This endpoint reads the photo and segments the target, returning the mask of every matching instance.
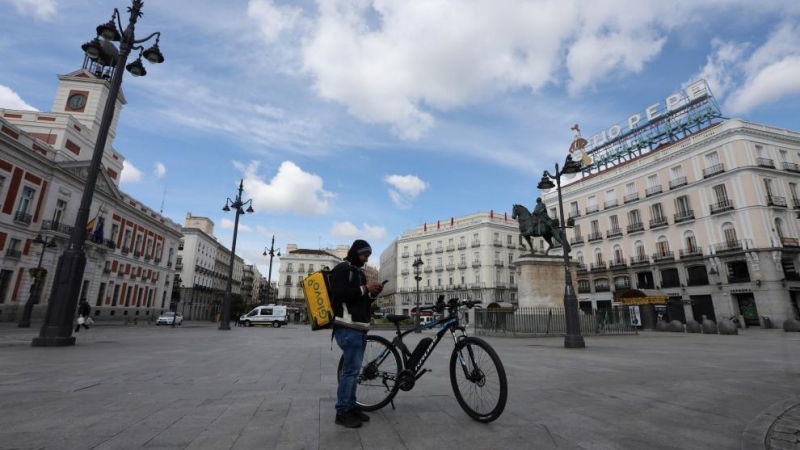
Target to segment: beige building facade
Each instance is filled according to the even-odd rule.
[[[656,320],[702,320],[703,315],[716,321],[735,316],[750,326],[765,326],[765,316],[774,327],[791,318],[800,318],[799,227],[796,213],[800,208],[800,133],[739,120],[726,120],[672,143],[572,182],[563,188],[564,213],[576,223],[567,234],[572,247],[572,258],[580,263],[577,286],[581,309],[603,309],[622,304],[640,306],[646,322]],[[555,190],[542,196],[551,216],[556,218],[557,195]]]

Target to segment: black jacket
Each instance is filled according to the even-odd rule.
[[[371,298],[368,292],[362,293],[362,288],[367,282],[366,276],[362,269],[352,264],[347,260],[334,267],[329,279],[331,287],[332,301],[335,317],[334,325],[361,330],[369,330],[371,314],[371,303],[376,300]]]
[[[91,308],[88,302],[80,302],[78,310],[80,315],[83,316],[89,316],[90,312],[91,312]]]

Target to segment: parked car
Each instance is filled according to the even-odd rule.
[[[183,318],[181,313],[177,313],[169,311],[163,313],[159,316],[157,320],[156,325],[172,325],[173,321],[174,321],[176,325],[182,325]]]
[[[239,322],[248,327],[261,324],[266,325],[271,325],[276,328],[287,324],[287,306],[277,305],[258,306],[247,314],[240,317]]]

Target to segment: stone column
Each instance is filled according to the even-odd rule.
[[[563,304],[565,285],[564,263],[563,256],[553,256],[536,255],[532,256],[523,256],[513,262],[517,268],[518,281],[518,301],[519,307],[555,307],[564,308]],[[571,261],[571,269],[573,288],[577,294],[577,285],[576,274],[579,262]]]

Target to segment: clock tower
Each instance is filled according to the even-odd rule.
[[[99,77],[84,68],[65,75],[58,75],[59,83],[51,111],[68,113],[90,131],[95,139],[99,127],[110,88],[108,77]],[[126,101],[121,90],[116,100],[114,116],[109,131],[109,139],[107,145],[111,145],[115,136],[121,110]]]

